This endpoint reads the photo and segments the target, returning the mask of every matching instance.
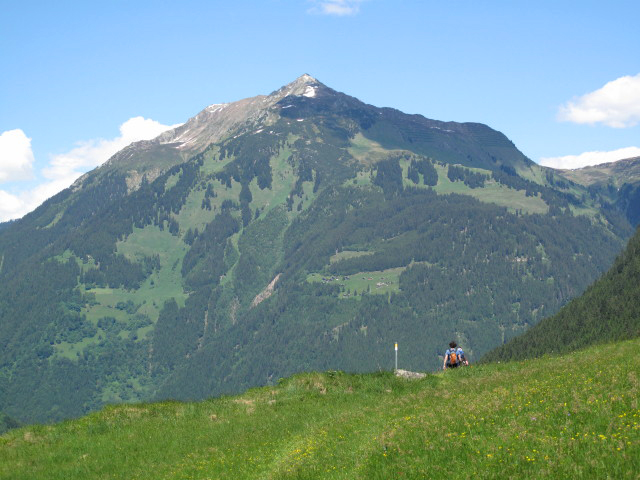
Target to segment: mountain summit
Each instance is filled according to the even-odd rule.
[[[456,161],[466,165],[484,149],[474,166],[486,166],[488,159],[494,164],[516,164],[531,165],[530,160],[515,150],[513,144],[501,134],[481,124],[448,122],[441,122],[427,119],[419,115],[406,115],[391,109],[379,109],[331,89],[308,74],[304,74],[295,80],[266,96],[261,95],[229,103],[215,104],[209,106],[183,124],[151,140],[136,142],[116,154],[104,165],[108,168],[128,172],[131,179],[130,184],[137,188],[142,177],[152,180],[161,172],[201,152],[209,145],[239,134],[271,125],[281,116],[291,117],[312,114],[331,114],[352,117],[374,136],[381,135],[379,140],[394,148],[408,142],[422,153],[436,155],[449,161]]]
[[[304,74],[289,84],[284,86],[267,96],[261,95],[229,103],[215,104],[210,105],[183,124],[160,135],[153,140],[136,142],[115,155],[107,162],[108,166],[119,168],[136,168],[135,173],[138,177],[143,172],[150,170],[157,173],[157,161],[147,161],[152,157],[164,159],[163,166],[167,167],[184,160],[189,156],[199,153],[210,144],[218,142],[244,129],[255,128],[269,121],[269,114],[276,104],[288,96],[302,96],[313,99],[320,88],[326,92],[326,87],[308,74]]]
[[[366,104],[304,75],[272,93],[208,107],[178,127],[148,141],[134,143],[26,216],[0,229],[0,411],[22,422],[55,420],[84,413],[107,403],[165,398],[201,398],[269,383],[297,371],[332,369],[362,371],[391,368],[391,347],[398,341],[402,368],[414,370],[439,368],[443,347],[454,338],[474,359],[550,315],[606,270],[631,233],[631,225],[605,197],[531,162],[501,133],[479,123],[445,122]]]
[[[326,88],[323,84],[313,77],[307,74],[303,74],[295,80],[287,85],[284,86],[272,93],[269,97],[277,100],[278,101],[288,96],[303,96],[311,98],[315,97],[318,88]]]
[[[291,96],[304,96],[310,98],[314,97],[319,88],[327,88],[310,76],[305,74],[294,81],[267,96],[262,95],[230,103],[210,105],[198,114],[176,129],[164,133],[158,137],[157,141],[162,144],[178,144],[177,148],[195,151],[199,148],[219,141],[240,129],[263,125],[268,119],[269,110],[286,97]]]

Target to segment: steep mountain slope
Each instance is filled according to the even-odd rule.
[[[486,355],[485,360],[492,361],[530,358],[548,353],[570,351],[596,343],[616,341],[640,336],[640,229],[629,242],[625,250],[606,274],[587,289],[583,295],[573,300],[553,316],[545,319],[522,335]]]
[[[564,177],[589,188],[590,193],[594,196],[599,195],[605,198],[624,214],[634,226],[640,225],[640,156],[615,162],[586,167],[580,169],[559,171]]]
[[[51,426],[29,426],[0,437],[0,478],[15,480],[132,479],[147,480],[230,478],[241,479],[345,479],[438,478],[453,470],[462,478],[635,478],[640,468],[640,446],[637,373],[640,368],[639,340],[595,347],[572,355],[452,370],[410,382],[386,372],[352,376],[342,372],[306,373],[281,380],[278,385],[251,390],[237,397],[210,399],[196,404],[173,402],[112,406],[80,419]]]
[[[502,134],[480,124],[443,122],[367,105],[305,75],[272,94],[208,108],[178,128],[151,141],[130,146],[25,217],[1,230],[0,242],[0,410],[20,420],[43,421],[77,415],[111,402],[171,397],[198,398],[267,383],[296,371],[329,368],[357,371],[375,370],[388,361],[388,347],[398,340],[411,369],[437,368],[443,345],[455,338],[476,357],[528,328],[578,294],[609,266],[632,231],[626,219],[584,188],[532,163]]]
[[[640,157],[632,157],[634,158],[623,159],[619,161],[584,167],[579,169],[569,170],[561,170],[562,175],[577,183],[587,186],[596,185],[606,185],[610,184],[616,187],[620,187],[626,183],[636,183],[640,182]]]

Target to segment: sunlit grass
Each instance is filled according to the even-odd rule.
[[[351,375],[338,372],[300,374],[280,382],[277,386],[253,389],[240,396],[219,398],[197,403],[170,402],[112,406],[83,418],[51,426],[29,426],[0,436],[0,479],[77,479],[108,478],[122,479],[315,478],[344,479],[434,478],[454,472],[462,478],[634,478],[640,470],[639,339],[615,345],[601,346],[566,356],[505,364],[486,365],[429,375],[423,380],[407,381],[386,373]]]
[[[312,273],[307,276],[307,281],[311,283],[322,283],[333,284],[341,286],[345,290],[341,294],[341,298],[349,298],[355,295],[368,294],[386,294],[399,291],[399,278],[402,273],[408,267],[399,267],[379,271],[361,272],[346,276],[339,275],[335,276],[330,274]]]

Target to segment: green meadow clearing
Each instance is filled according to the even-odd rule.
[[[562,356],[502,364],[486,364],[431,374],[420,380],[406,380],[385,372],[357,375],[340,372],[304,373],[279,381],[276,385],[253,389],[241,395],[191,403],[171,402],[114,405],[82,418],[53,425],[31,426],[11,431],[0,437],[0,479],[25,479],[363,479],[438,478],[454,475],[459,478],[542,478],[603,479],[637,478],[640,471],[640,411],[639,407],[640,339],[597,347]]]
[[[325,275],[318,273],[312,273],[307,276],[307,282],[314,283],[320,283],[335,284],[343,287],[344,292],[339,295],[343,298],[346,298],[364,294],[386,294],[399,291],[399,276],[407,267],[398,267],[379,271],[367,272],[361,272],[348,276],[339,276]]]

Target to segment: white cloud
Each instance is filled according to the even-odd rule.
[[[37,207],[44,201],[70,185],[83,174],[107,161],[112,155],[133,142],[155,138],[163,132],[178,125],[168,126],[139,116],[129,119],[120,126],[120,135],[112,139],[97,139],[79,142],[69,152],[53,155],[48,165],[41,170],[44,181],[32,188],[22,190],[17,193],[11,193],[0,189],[0,221],[20,218]],[[7,133],[20,132],[25,139],[16,134],[12,134],[6,148],[0,142],[0,182],[4,171],[8,173],[7,179],[13,180],[24,179],[25,175],[19,176],[19,172],[30,172],[33,161],[33,156],[30,146],[30,141],[20,129],[4,133],[0,139]],[[14,152],[12,161],[4,161],[5,152]],[[23,166],[21,171],[14,165],[28,165],[29,169]],[[28,149],[28,153],[24,148],[26,138]],[[4,165],[13,165],[12,170]],[[16,145],[24,147],[19,149]]]
[[[19,198],[3,190],[0,190],[0,222],[5,221],[16,218],[16,212],[20,212],[24,206],[24,202]]]
[[[70,179],[69,185],[77,178],[87,171],[100,165],[120,150],[135,141],[146,140],[154,138],[163,132],[178,125],[169,126],[163,125],[156,121],[138,116],[128,120],[120,126],[120,136],[110,140],[100,139],[78,142],[76,147],[66,153],[54,155],[48,167],[42,170],[45,177],[53,180]]]
[[[26,189],[21,191],[16,194],[13,194],[4,190],[0,190],[0,223],[8,220],[20,218],[36,208],[46,200],[70,185],[66,179],[64,180],[51,181],[42,183],[31,189]]]
[[[359,14],[360,4],[367,0],[312,0],[316,6],[309,10],[310,12],[315,13],[340,16],[352,15]]]
[[[34,161],[34,157],[31,148],[31,141],[21,129],[15,129],[3,132],[0,136],[0,183],[10,181],[23,180],[31,178],[32,174],[32,166]]]
[[[632,127],[640,122],[640,74],[621,77],[606,84],[601,88],[566,103],[559,108],[558,119],[562,121],[567,121],[582,124],[594,124],[599,123],[616,128]]]
[[[559,157],[551,157],[541,158],[538,163],[541,165],[558,169],[575,169],[604,163],[608,163],[623,159],[640,156],[640,148],[633,146],[610,151],[597,151],[587,152],[577,155],[570,155]]]

